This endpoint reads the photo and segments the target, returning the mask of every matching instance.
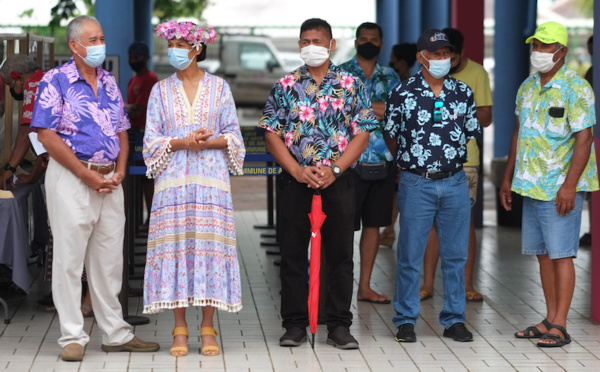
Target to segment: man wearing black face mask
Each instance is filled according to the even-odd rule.
[[[362,220],[362,232],[360,242],[360,275],[357,300],[379,304],[389,304],[390,300],[387,296],[375,292],[370,286],[371,275],[380,242],[380,235],[379,228],[391,224],[394,184],[398,169],[392,164],[393,156],[386,147],[382,134],[383,124],[382,120],[385,108],[385,102],[389,93],[400,81],[399,77],[392,68],[378,64],[376,60],[383,45],[381,27],[374,23],[366,22],[357,27],[355,44],[357,55],[349,61],[343,63],[340,67],[363,81],[380,127],[370,133],[368,146],[359,159],[355,169],[355,193],[356,199],[355,230],[360,230]]]
[[[21,125],[16,140],[15,145],[7,163],[4,166],[4,170],[1,180],[2,189],[6,189],[7,184],[14,188],[13,177],[16,168],[24,158],[31,144],[28,135],[30,131],[29,126],[31,121],[35,97],[39,83],[44,74],[42,70],[33,59],[26,55],[20,54],[15,54],[6,59],[0,70],[5,84],[9,86],[11,95],[16,100],[23,101],[23,107]]]
[[[157,75],[148,69],[147,64],[149,57],[149,50],[146,44],[138,41],[131,44],[128,51],[129,57],[129,64],[135,74],[128,83],[127,99],[126,104],[126,110],[131,121],[132,127],[138,128],[142,130],[145,128],[146,112],[148,101],[152,87],[158,82]]]
[[[131,44],[128,50],[129,58],[129,64],[135,74],[128,83],[128,93],[125,107],[132,125],[130,131],[133,139],[142,135],[146,124],[146,116],[147,106],[152,87],[159,81],[156,74],[148,69],[147,64],[149,57],[149,49],[145,43],[138,41]],[[144,196],[149,217],[153,193],[154,193],[153,180],[143,177],[143,182]]]

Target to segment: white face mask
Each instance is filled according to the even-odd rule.
[[[554,62],[553,58],[556,53],[557,52],[562,49],[562,45],[558,50],[553,53],[545,53],[536,51],[532,52],[530,58],[530,62],[533,68],[542,73],[546,73],[552,69],[560,59]]]
[[[312,44],[302,48],[300,52],[300,58],[309,66],[313,67],[317,67],[323,65],[328,58],[331,50],[321,46],[312,45]],[[331,40],[330,42],[330,49],[331,47]]]

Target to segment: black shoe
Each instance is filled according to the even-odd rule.
[[[399,326],[398,329],[395,339],[398,342],[416,342],[416,336],[414,330],[414,325],[409,323],[406,323]]]
[[[358,341],[351,335],[348,327],[339,326],[328,332],[327,343],[328,344],[340,349],[358,349],[359,347]]]
[[[473,335],[466,327],[464,323],[458,322],[449,327],[444,330],[443,335],[445,337],[451,338],[455,341],[462,342],[468,342],[473,341]]]
[[[306,328],[293,327],[289,327],[279,341],[280,346],[285,347],[295,347],[300,346],[304,342],[306,342],[307,338]]]

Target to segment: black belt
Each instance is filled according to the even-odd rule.
[[[447,178],[458,173],[463,170],[463,166],[452,171],[446,172],[427,172],[422,170],[416,169],[404,169],[401,171],[407,171],[411,173],[415,174],[427,179],[434,180],[438,180]]]

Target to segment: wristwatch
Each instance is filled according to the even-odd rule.
[[[330,168],[332,169],[332,172],[336,179],[337,179],[341,176],[342,172],[340,167],[334,164],[331,164]]]
[[[4,167],[4,170],[7,171],[12,171],[10,172],[15,173],[17,169],[15,168],[17,167],[13,167],[9,164],[11,163],[6,163]]]

